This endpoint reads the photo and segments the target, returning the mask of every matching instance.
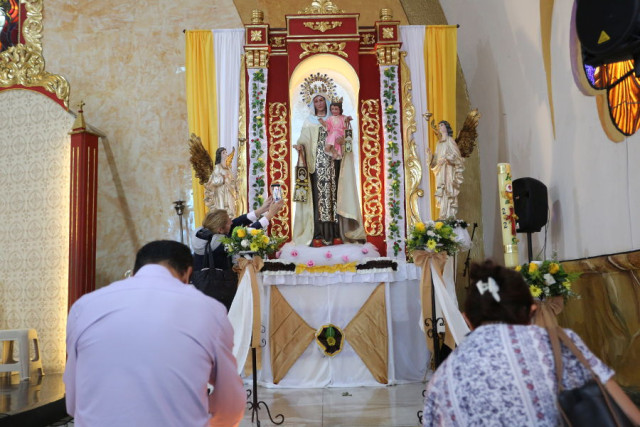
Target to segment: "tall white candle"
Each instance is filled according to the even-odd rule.
[[[513,200],[513,193],[511,171],[510,164],[506,163],[498,163],[499,210],[499,216],[501,223],[503,242],[503,246],[505,262],[505,266],[510,267],[515,267],[518,263],[518,240],[516,236],[516,218]]]

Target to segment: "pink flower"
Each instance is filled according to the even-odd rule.
[[[327,253],[326,251],[325,257],[328,259],[332,258],[332,254],[329,250]]]
[[[363,254],[367,254],[369,252],[368,248],[364,247],[363,247],[361,251]]]
[[[349,257],[347,255],[343,255],[342,258],[343,262],[347,263],[349,261]]]
[[[296,250],[292,250],[294,251],[291,251],[291,256],[296,257],[298,256],[298,252]]]
[[[309,260],[306,265],[309,267],[313,267],[315,264],[313,260]]]

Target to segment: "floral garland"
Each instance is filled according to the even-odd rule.
[[[399,95],[399,86],[397,70],[397,66],[380,67],[382,84],[381,89],[381,95],[384,105],[383,111],[384,133],[384,140],[386,144],[385,168],[386,182],[385,203],[387,207],[386,221],[387,225],[387,253],[393,252],[394,256],[404,252],[404,205],[402,196],[404,192],[404,180],[400,145],[401,141],[400,130],[400,117],[398,101]]]
[[[279,275],[300,274],[304,272],[313,273],[337,273],[335,272],[369,273],[373,271],[397,271],[398,263],[390,258],[382,258],[374,258],[370,259],[365,262],[358,263],[354,262],[344,264],[326,265],[316,266],[312,263],[302,264],[298,264],[276,260],[266,260],[261,271],[264,274],[275,274]]]
[[[249,133],[249,146],[250,150],[249,167],[249,180],[252,184],[249,196],[249,206],[254,210],[263,204],[266,189],[265,174],[265,155],[267,147],[265,133],[266,96],[267,88],[267,70],[263,69],[250,70],[249,79],[249,86],[251,91],[250,100]]]

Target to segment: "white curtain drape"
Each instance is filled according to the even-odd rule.
[[[231,147],[237,147],[238,129],[241,56],[243,54],[244,36],[245,29],[218,29],[212,30],[213,34],[216,77],[218,124],[218,146],[227,148],[230,153]],[[236,169],[237,155],[233,163],[233,170]],[[215,152],[210,154],[214,156]]]
[[[416,117],[416,130],[414,137],[420,162],[423,168],[423,172],[420,187],[424,192],[424,197],[418,199],[418,205],[421,218],[424,221],[431,219],[430,194],[430,188],[429,183],[431,178],[431,174],[425,159],[426,148],[428,147],[427,132],[429,129],[426,122],[422,116],[427,110],[427,98],[425,74],[424,51],[425,26],[411,25],[413,26],[400,26],[400,37],[402,44],[402,50],[407,52],[405,60],[410,70],[412,86],[412,98],[415,109]]]

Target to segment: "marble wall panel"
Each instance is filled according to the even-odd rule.
[[[185,3],[158,0],[99,2],[44,0],[43,51],[48,71],[65,76],[71,84],[71,106],[73,110],[81,99],[86,103],[84,110],[87,121],[108,135],[100,141],[99,166],[97,260],[97,287],[103,286],[120,278],[132,265],[136,250],[147,241],[162,238],[179,239],[179,221],[171,202],[179,198],[188,199],[191,186],[191,175],[188,157],[188,140],[184,64],[184,29],[239,28],[242,24],[231,0],[208,2],[198,0]],[[184,225],[193,230],[193,223]]]

